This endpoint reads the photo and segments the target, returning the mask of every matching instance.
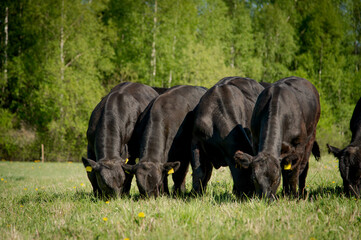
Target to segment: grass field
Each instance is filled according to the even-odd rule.
[[[108,201],[97,200],[92,197],[92,190],[84,169],[80,163],[68,163],[0,162],[0,239],[164,239],[357,239],[361,237],[361,205],[360,200],[345,197],[342,193],[342,180],[338,171],[338,162],[332,156],[324,156],[319,163],[311,157],[307,185],[309,194],[306,200],[295,200],[282,197],[271,204],[258,199],[239,201],[232,194],[232,183],[229,170],[224,168],[214,171],[209,186],[208,192],[205,196],[197,198],[173,198],[164,196],[156,199],[140,199],[136,185],[134,180],[130,196]],[[191,177],[189,173],[186,188],[191,189]]]

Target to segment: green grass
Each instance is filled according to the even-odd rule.
[[[205,196],[197,198],[173,198],[164,196],[156,199],[140,199],[134,180],[130,198],[113,199],[108,202],[92,198],[92,190],[84,169],[80,163],[58,163],[0,162],[0,239],[150,239],[318,239],[358,239],[361,235],[361,207],[360,200],[345,197],[342,193],[342,180],[338,171],[337,162],[332,156],[324,156],[320,162],[316,162],[312,157],[310,169],[307,180],[307,187],[309,194],[306,200],[295,200],[282,197],[271,204],[259,199],[239,201],[232,194],[232,181],[228,169],[224,168],[214,171],[209,186],[208,192]],[[186,188],[191,189],[191,177],[189,173]],[[138,216],[141,211],[146,215],[143,219]]]

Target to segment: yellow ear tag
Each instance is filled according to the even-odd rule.
[[[168,175],[174,173],[174,169],[172,168],[168,171]]]
[[[127,164],[129,160],[128,157],[125,161],[125,164]]]
[[[92,167],[90,166],[88,166],[85,168],[87,172],[92,172]]]
[[[290,163],[286,165],[284,165],[284,170],[291,170],[291,163]]]

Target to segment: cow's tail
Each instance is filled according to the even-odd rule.
[[[312,149],[312,153],[317,161],[319,161],[321,157],[319,145],[318,145],[317,141],[314,141]]]

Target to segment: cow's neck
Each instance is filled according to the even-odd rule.
[[[124,126],[120,126],[122,123],[122,121],[112,122],[112,120],[107,120],[101,119],[100,125],[101,125],[99,132],[97,132],[95,142],[96,156],[97,160],[108,159],[119,159],[123,151],[126,139],[121,132],[120,129],[124,129]]]
[[[165,134],[160,134],[159,128],[160,129],[164,128],[160,125],[156,126],[155,127],[153,122],[153,126],[149,127],[150,126],[147,127],[142,140],[140,152],[140,161],[162,162],[166,161],[166,157],[168,153],[169,149],[166,139],[168,136],[163,135]]]
[[[267,116],[268,120],[269,121],[265,121],[266,125],[265,123],[261,128],[260,135],[260,141],[258,151],[260,153],[267,153],[277,158],[280,156],[283,138],[283,120],[282,116],[279,116],[279,112],[277,111],[273,111]]]

